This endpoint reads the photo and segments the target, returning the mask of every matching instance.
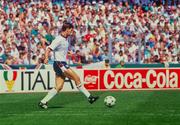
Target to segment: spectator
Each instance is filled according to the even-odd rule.
[[[122,50],[121,51],[120,49],[119,54],[116,55],[115,60],[118,62],[122,61],[127,62],[128,62],[128,58],[127,55],[124,54]]]
[[[21,41],[20,45],[17,47],[17,48],[20,53],[23,52],[27,51],[27,47],[25,41]],[[21,38],[24,40],[26,38]]]
[[[103,64],[102,68],[109,69],[110,69],[110,66],[109,59],[105,59],[104,62],[104,66]]]
[[[100,43],[97,42],[97,44],[96,42],[94,48],[93,53],[93,62],[97,62],[102,61],[102,59],[101,50],[99,46],[100,46]]]
[[[36,65],[38,62],[37,57],[38,56],[34,55],[32,57],[31,63],[32,65]]]
[[[9,55],[4,63],[8,65],[12,65],[13,63],[13,57]]]
[[[11,48],[11,50],[10,55],[15,58],[19,58],[19,51],[18,51],[16,43],[12,43]]]
[[[125,66],[125,62],[122,60],[121,60],[118,65],[117,64],[115,68],[125,68],[124,64]]]

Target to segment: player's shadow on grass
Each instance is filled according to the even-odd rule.
[[[47,108],[51,109],[55,109],[64,108],[64,106],[54,105],[56,106],[50,106]]]

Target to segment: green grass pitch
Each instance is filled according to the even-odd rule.
[[[99,100],[93,104],[89,104],[86,99],[82,94],[78,92],[67,93],[59,93],[54,99],[49,102],[49,108],[46,110],[40,109],[37,105],[40,99],[41,99],[47,94],[45,93],[17,94],[0,94],[0,125],[180,125],[180,91],[176,90],[177,91],[134,91],[98,92],[92,92],[93,94],[101,96]],[[106,107],[103,102],[105,97],[109,95],[113,95],[116,99],[116,105],[111,108]]]

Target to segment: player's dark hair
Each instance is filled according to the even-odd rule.
[[[72,24],[68,22],[64,22],[62,27],[61,31],[67,31],[65,30],[73,28],[73,25]]]

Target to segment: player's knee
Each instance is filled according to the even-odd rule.
[[[75,81],[74,79],[75,82],[80,84],[81,82],[80,81],[80,77],[75,77]]]

